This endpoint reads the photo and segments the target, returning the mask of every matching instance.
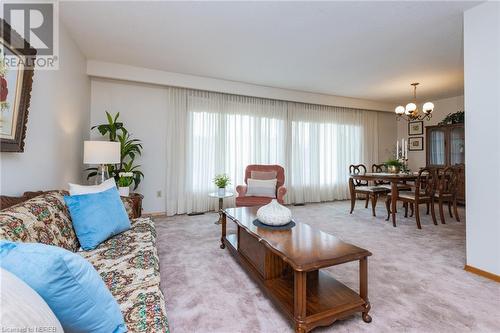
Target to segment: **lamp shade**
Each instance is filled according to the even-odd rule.
[[[84,141],[84,164],[115,164],[120,163],[120,142],[98,141]]]

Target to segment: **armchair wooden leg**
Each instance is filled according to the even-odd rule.
[[[451,200],[449,201],[448,202],[448,211],[451,218],[453,218],[452,209],[452,200]]]
[[[369,208],[368,207],[370,196],[371,195],[367,194],[365,204],[365,208]]]
[[[439,203],[439,211],[440,219],[442,224],[445,224],[444,213],[443,206],[444,204],[442,200],[440,198]]]
[[[430,207],[430,205],[428,202],[426,205],[426,215],[429,215],[430,209],[429,211]]]
[[[375,209],[376,207],[378,196],[375,192],[374,194],[372,194],[371,200],[372,210],[372,214],[375,218],[376,214]]]
[[[410,205],[410,217],[413,217],[414,215],[414,204],[412,203],[408,204]]]
[[[435,203],[433,200],[431,203],[431,212],[432,218],[434,225],[438,225],[435,212]]]
[[[420,221],[419,206],[416,202],[415,205],[415,216],[418,229],[422,229]]]
[[[457,199],[455,198],[453,201],[454,210],[455,218],[457,222],[460,222],[460,219],[458,213],[457,203]]]
[[[408,204],[406,201],[403,205],[405,211],[404,213],[404,217],[407,218],[408,216]]]

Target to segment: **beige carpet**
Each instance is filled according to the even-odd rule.
[[[417,229],[413,218],[404,219],[402,214],[398,214],[398,227],[394,228],[385,219],[385,208],[381,204],[377,209],[378,218],[371,217],[369,209],[365,209],[359,200],[352,216],[348,214],[349,202],[339,202],[307,205],[302,207],[292,207],[295,218],[312,225],[354,244],[370,250],[373,254],[369,261],[369,296],[372,307],[370,313],[373,319],[371,324],[364,323],[359,315],[335,323],[329,327],[317,329],[313,332],[500,332],[500,284],[464,271],[465,255],[465,225],[447,217],[447,224],[434,226],[429,217],[423,214],[422,230]],[[264,295],[227,251],[219,249],[220,227],[213,224],[217,214],[210,213],[199,216],[179,216],[157,220],[158,245],[163,291],[165,295],[169,322],[173,333],[194,332],[248,333],[253,332],[293,332],[291,325]],[[332,274],[351,288],[358,289],[358,267],[355,262],[327,269]],[[460,210],[462,222],[465,220],[464,211]]]

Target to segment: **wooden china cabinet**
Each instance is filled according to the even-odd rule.
[[[458,202],[465,205],[465,140],[464,123],[459,124],[440,125],[432,126],[426,126],[426,165],[430,168],[442,169],[448,166],[454,166],[458,165],[460,168],[460,173],[458,191]]]

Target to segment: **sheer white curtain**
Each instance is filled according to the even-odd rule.
[[[166,206],[168,215],[205,211],[216,208],[216,201],[208,197],[208,193],[216,190],[212,181],[215,174],[226,173],[233,179],[229,191],[243,182],[245,167],[250,164],[279,164],[285,167],[285,182],[289,191],[286,199],[288,203],[315,202],[347,198],[348,164],[362,162],[369,165],[377,160],[378,145],[377,134],[377,113],[368,111],[288,102],[176,88],[169,88],[168,95]],[[230,206],[235,201],[227,200]]]
[[[183,184],[175,190],[180,194],[170,193],[172,200],[167,200],[167,214],[206,211],[214,208],[217,203],[214,199],[208,197],[208,193],[216,190],[212,180],[216,174],[227,173],[233,182],[228,190],[234,191],[235,186],[243,183],[245,167],[250,164],[285,164],[286,102],[192,90],[180,90],[172,88],[168,98],[179,106],[173,106],[173,112],[178,115],[169,120],[169,125],[174,132],[181,131],[184,125],[185,135],[177,134],[175,140],[179,137],[183,137],[184,143],[180,145],[173,144],[170,154],[167,149],[167,158],[175,160],[175,150],[184,150],[177,155],[183,158],[183,162],[171,162],[183,165],[183,169],[173,166],[168,177],[178,177],[173,183]],[[173,119],[181,119],[186,122],[178,126]],[[176,97],[180,93],[184,95],[184,103]],[[229,206],[234,202],[234,198],[226,201]]]
[[[430,153],[430,159],[432,164],[437,165],[445,165],[445,143],[444,132],[439,130],[431,131],[430,139],[432,143]]]
[[[376,138],[377,120],[377,114],[373,112],[334,107],[296,103],[288,103],[288,113],[291,130],[289,150],[290,161],[287,169],[289,190],[287,202],[296,203],[328,201],[348,198],[348,168],[350,164],[365,163],[369,165],[378,160],[378,142]]]
[[[188,212],[187,209],[187,202],[191,196],[190,192],[187,188],[187,176],[189,173],[186,167],[187,144],[189,128],[187,106],[187,89],[169,88],[167,94],[167,109],[166,140],[165,144],[166,152],[166,175],[165,188],[166,212],[169,216]]]

